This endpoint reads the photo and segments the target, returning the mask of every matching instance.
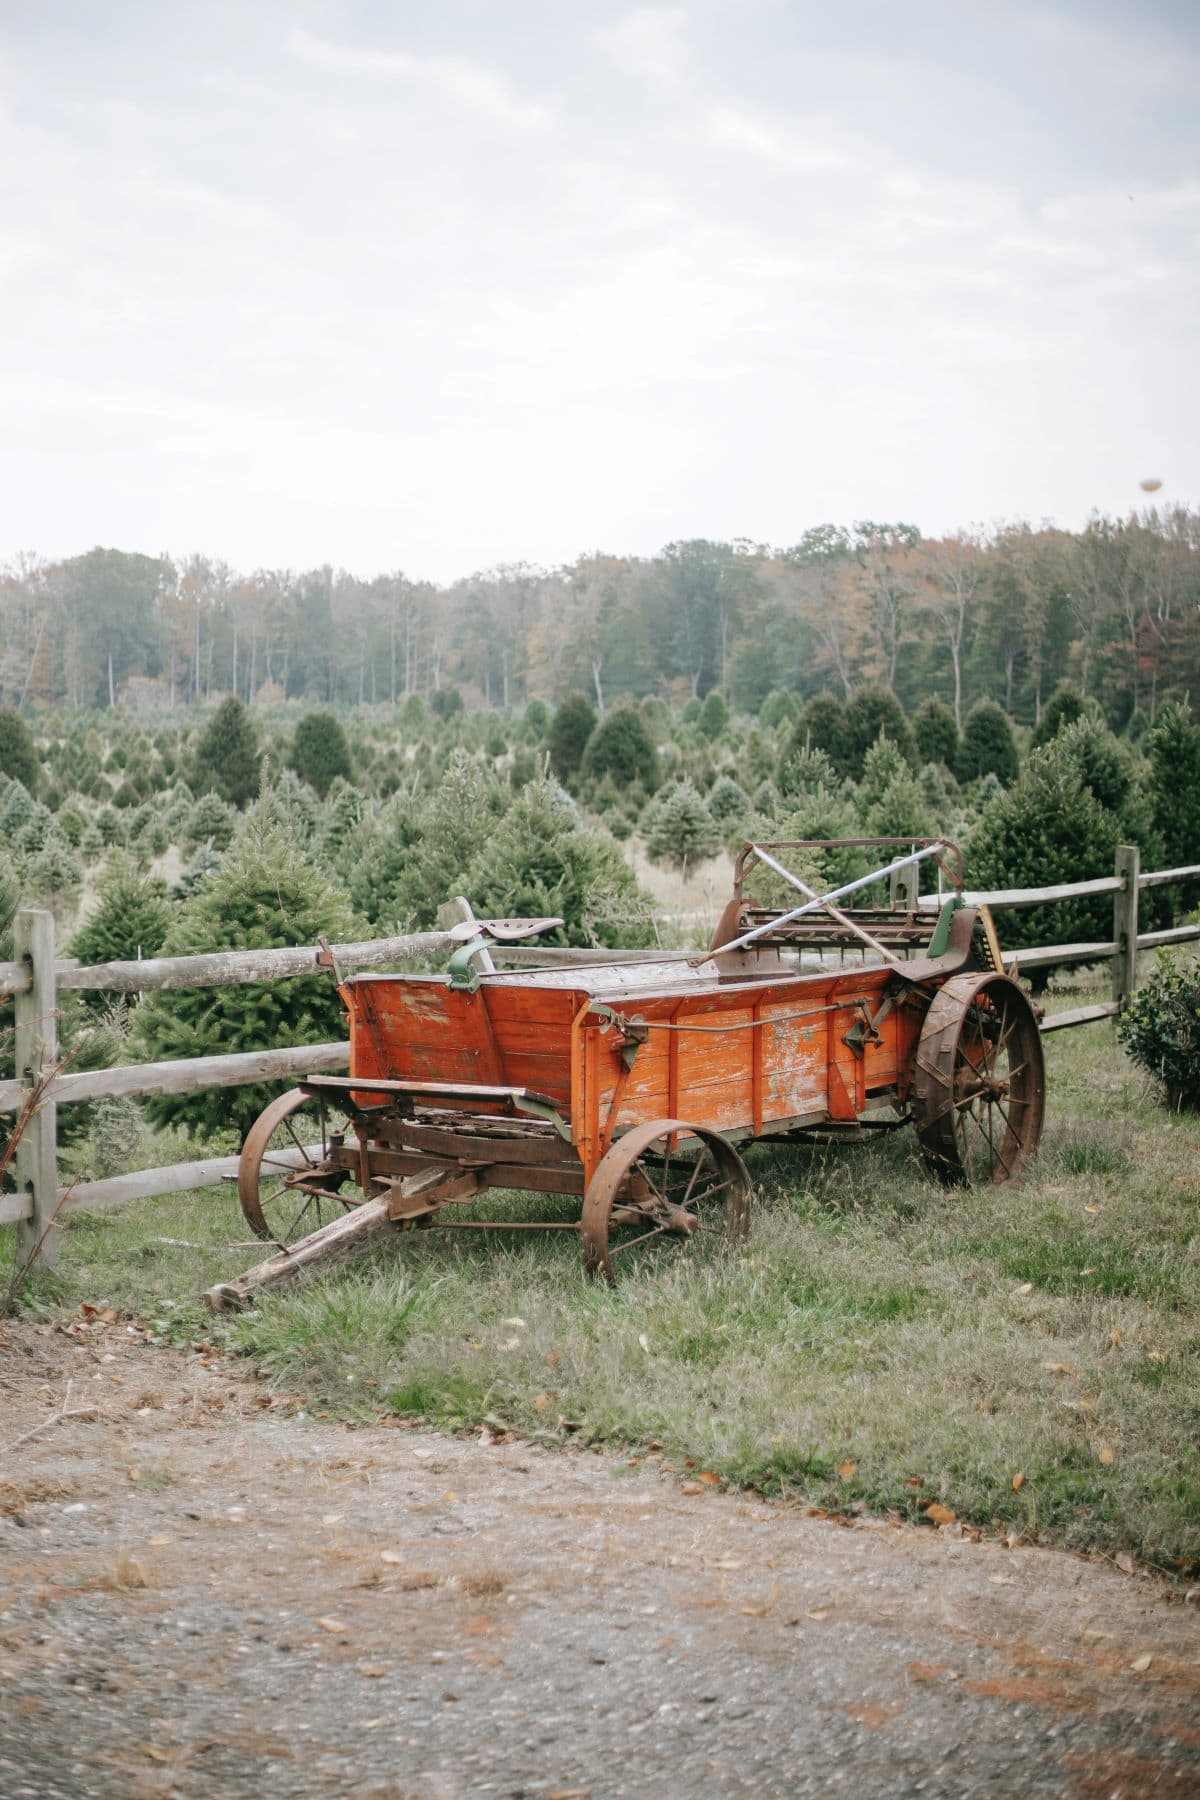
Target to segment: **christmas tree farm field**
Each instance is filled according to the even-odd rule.
[[[237,1318],[209,1318],[198,1303],[203,1287],[256,1261],[230,1186],[70,1221],[56,1275],[37,1282],[23,1304],[50,1315],[107,1303],[140,1317],[164,1343],[214,1343],[251,1360],[264,1383],[302,1397],[311,1417],[407,1416],[456,1430],[503,1429],[564,1447],[594,1446],[620,1454],[617,1467],[666,1465],[686,1481],[723,1481],[806,1504],[946,1523],[1148,1561],[1188,1581],[1200,1560],[1200,1424],[1194,1386],[1200,1327],[1200,1118],[1169,1114],[1103,1023],[1048,1038],[1049,1119],[1038,1164],[1019,1187],[945,1193],[924,1174],[908,1130],[863,1147],[754,1149],[755,1208],[749,1240],[732,1250],[665,1252],[613,1292],[586,1282],[573,1239],[411,1231],[364,1259]],[[499,1214],[546,1217],[546,1199],[493,1195]],[[1100,996],[1076,987],[1065,1004]]]

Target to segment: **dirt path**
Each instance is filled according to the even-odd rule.
[[[1200,1612],[1151,1579],[1051,1552],[866,1521],[850,1527],[603,1458],[384,1427],[354,1430],[309,1419],[215,1356],[154,1350],[120,1320],[91,1319],[63,1327],[0,1327],[0,1792],[9,1800],[71,1796],[364,1796],[797,1794],[1158,1796],[1200,1794]],[[79,1415],[15,1440],[63,1406]]]

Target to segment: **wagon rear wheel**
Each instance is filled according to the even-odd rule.
[[[1015,981],[1001,974],[966,974],[949,979],[939,990],[927,1014],[920,1037],[910,1092],[911,1110],[927,1167],[946,1185],[1001,1183],[1013,1179],[1038,1148],[1044,1113],[1044,1063],[1040,1032],[1030,1002]]]
[[[332,1113],[325,1099],[294,1089],[276,1099],[261,1113],[246,1136],[240,1156],[237,1179],[238,1193],[244,1217],[257,1237],[286,1246],[361,1202],[363,1196],[357,1188],[347,1195],[340,1190],[352,1179],[349,1169],[336,1166],[330,1158],[348,1136],[343,1116]]]
[[[670,1119],[659,1119],[633,1129],[614,1144],[600,1162],[586,1190],[581,1223],[586,1271],[615,1285],[618,1270],[629,1266],[631,1259],[667,1241],[683,1245],[699,1233],[723,1233],[731,1237],[743,1236],[748,1226],[751,1185],[742,1157],[721,1135]]]

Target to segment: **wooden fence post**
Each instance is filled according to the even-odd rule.
[[[55,926],[52,912],[24,909],[18,912],[14,923],[15,956],[31,971],[31,987],[15,996],[15,1059],[18,1078],[31,1090],[57,1063],[57,1001],[55,979]],[[18,1225],[17,1262],[53,1267],[57,1257],[57,1230],[52,1223],[57,1205],[56,1105],[53,1099],[43,1099],[27,1122],[17,1148],[14,1170],[17,1183],[32,1199],[32,1216]]]
[[[1137,969],[1140,851],[1137,845],[1119,845],[1116,852],[1115,875],[1123,885],[1114,893],[1113,936],[1116,945],[1112,960],[1112,998],[1123,1010],[1137,989]]]

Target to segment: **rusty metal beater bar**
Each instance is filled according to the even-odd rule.
[[[843,911],[832,904],[825,902],[831,915],[886,961],[898,967],[902,960]],[[752,848],[760,859],[809,900],[819,900],[817,892],[789,870],[760,845],[752,844]]]
[[[940,841],[897,858],[887,865],[844,884],[824,895],[809,901],[758,926],[709,952],[710,956],[720,955],[743,947],[778,930],[782,926],[802,917],[828,908],[831,904],[888,876],[897,869],[939,854],[944,847]]]

